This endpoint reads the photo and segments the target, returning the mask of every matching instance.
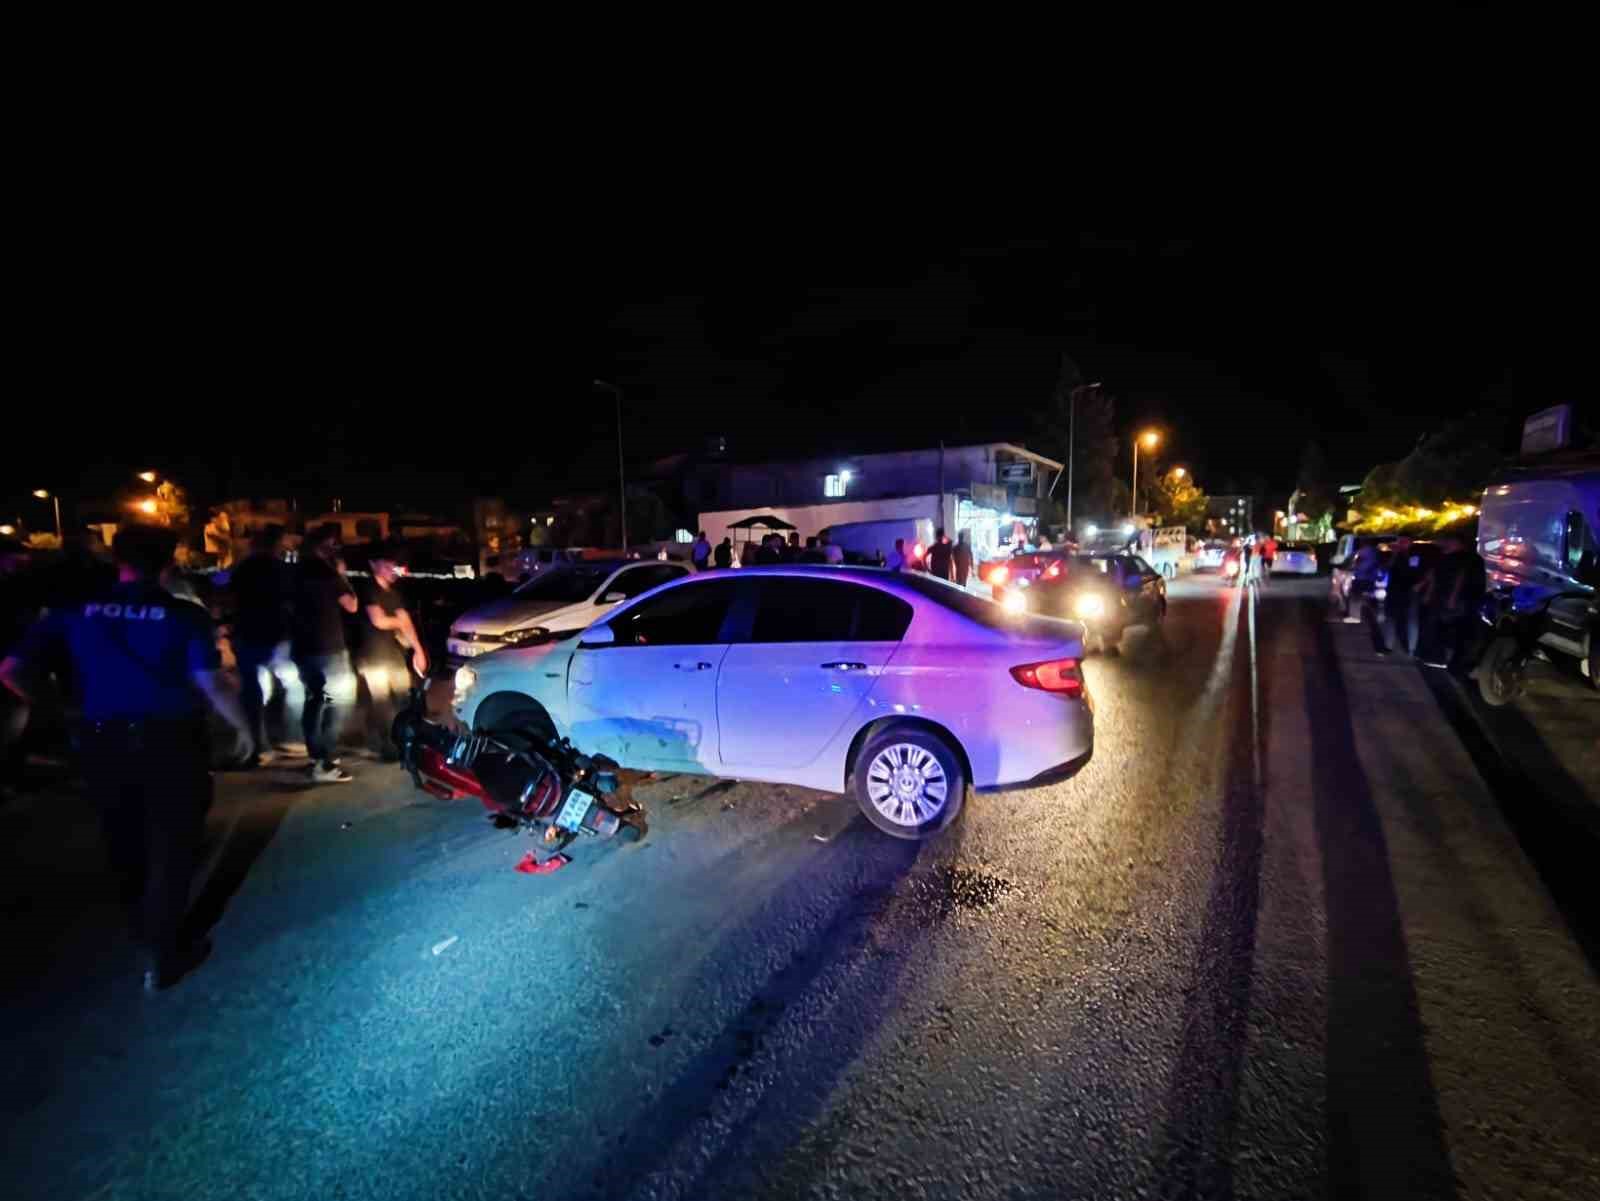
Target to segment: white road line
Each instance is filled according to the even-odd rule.
[[[1251,704],[1252,726],[1252,751],[1253,781],[1258,797],[1261,793],[1262,783],[1261,750],[1256,628],[1256,593],[1251,589],[1248,600]]]

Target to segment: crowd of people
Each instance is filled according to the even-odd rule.
[[[0,542],[0,758],[6,769],[3,789],[18,783],[24,737],[42,704],[73,711],[77,767],[105,830],[109,859],[119,877],[142,954],[142,987],[150,992],[168,986],[203,957],[209,944],[181,931],[191,877],[212,792],[213,740],[208,709],[233,736],[224,763],[241,768],[260,767],[279,754],[267,734],[267,692],[280,685],[298,695],[307,757],[306,779],[314,784],[350,781],[339,752],[341,729],[358,692],[354,662],[372,692],[371,733],[386,737],[396,701],[429,667],[425,645],[400,589],[404,552],[394,545],[377,546],[370,555],[371,579],[353,582],[341,556],[338,526],[326,525],[305,535],[297,563],[288,560],[284,530],[269,526],[226,584],[237,685],[223,671],[223,643],[211,611],[174,564],[175,535],[165,528],[137,524],[119,531],[108,562],[89,552],[36,566],[28,549],[11,540]]]
[[[974,559],[968,531],[961,531],[957,541],[952,542],[942,527],[936,531],[934,543],[919,560],[914,548],[906,548],[904,538],[895,538],[892,550],[887,555],[880,549],[875,550],[868,564],[895,570],[921,570],[965,587],[973,567]],[[802,546],[798,532],[766,534],[759,542],[745,543],[738,561],[740,566],[762,566],[792,563],[823,564],[845,564],[846,556],[843,548],[833,542],[828,531],[808,537]],[[697,571],[728,569],[734,567],[736,552],[731,537],[724,537],[719,545],[712,546],[704,530],[700,530],[691,547],[691,562]]]
[[[1478,611],[1487,584],[1484,566],[1473,545],[1458,533],[1446,532],[1429,552],[1404,534],[1390,542],[1386,553],[1375,539],[1360,544],[1354,558],[1343,620],[1366,625],[1376,654],[1386,656],[1396,649],[1427,665],[1462,673],[1474,665]]]

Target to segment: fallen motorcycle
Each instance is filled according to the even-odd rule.
[[[642,839],[648,830],[645,814],[639,806],[619,800],[618,764],[606,757],[585,755],[564,738],[549,738],[532,729],[479,734],[458,732],[426,717],[425,690],[416,688],[392,726],[402,765],[419,788],[443,799],[477,798],[500,826],[524,829],[540,837],[541,855],[530,851],[517,870],[538,874],[554,871],[570,861],[564,850],[580,837]]]

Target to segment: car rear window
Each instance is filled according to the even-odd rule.
[[[756,607],[750,641],[760,643],[882,641],[899,642],[909,625],[914,611],[906,601],[871,587],[835,580],[779,576],[757,580]]]
[[[1050,636],[1065,637],[1058,619],[1033,615],[1009,613],[998,603],[986,596],[976,595],[957,585],[922,573],[898,573],[895,578],[916,591],[925,598],[988,628],[1011,634],[1044,634],[1047,630]]]

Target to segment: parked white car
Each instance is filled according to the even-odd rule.
[[[455,667],[489,652],[542,640],[559,633],[581,630],[622,602],[660,585],[692,573],[689,566],[655,560],[635,561],[617,560],[554,562],[508,596],[466,612],[453,623],[446,642],[448,660]]]
[[[1194,565],[1194,570],[1198,571],[1207,570],[1221,571],[1227,549],[1227,544],[1220,541],[1209,541],[1202,544],[1195,554]]]
[[[1319,570],[1315,549],[1309,543],[1279,543],[1272,567],[1273,574],[1286,574],[1317,575]]]
[[[529,725],[570,738],[582,751],[607,754],[626,767],[784,783],[853,794],[868,819],[890,835],[918,839],[945,828],[961,811],[968,786],[988,790],[1052,782],[1073,775],[1093,751],[1093,711],[1081,672],[1084,627],[1074,622],[1008,612],[991,600],[921,574],[857,568],[797,565],[700,574],[630,601],[575,637],[491,655],[457,671],[454,707],[466,727],[481,732]]]

